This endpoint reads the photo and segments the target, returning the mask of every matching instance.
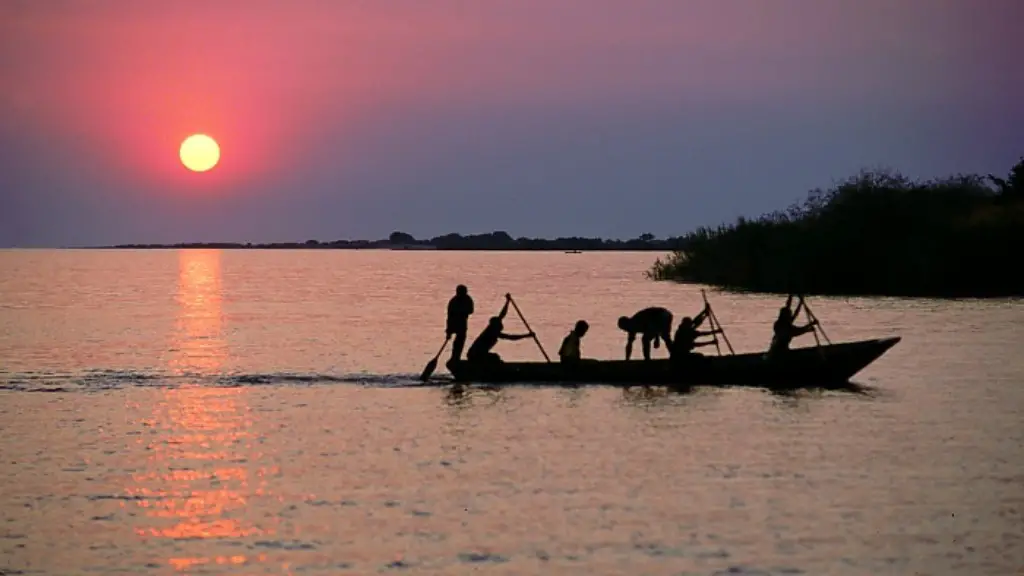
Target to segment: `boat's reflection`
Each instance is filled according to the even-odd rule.
[[[478,385],[459,383],[453,383],[446,391],[443,397],[445,405],[457,409],[464,409],[481,405],[492,406],[501,402],[506,399],[506,388],[498,386]]]
[[[673,387],[640,385],[620,386],[561,384],[540,385],[533,383],[518,384],[508,383],[498,385],[490,384],[460,383],[456,382],[446,388],[443,398],[445,405],[458,410],[476,407],[487,407],[508,401],[511,391],[538,389],[554,390],[555,395],[564,399],[569,408],[580,407],[589,392],[598,390],[617,389],[621,390],[622,398],[626,402],[651,404],[651,402],[672,399],[677,400],[693,393],[696,388],[688,387]]]
[[[776,387],[769,390],[776,406],[788,409],[807,409],[813,402],[837,395],[844,395],[863,400],[872,400],[880,397],[880,392],[877,388],[852,382],[819,386],[804,386],[785,388]]]
[[[459,409],[494,405],[507,400],[509,390],[544,389],[554,389],[557,395],[565,398],[569,407],[579,407],[588,392],[612,388],[620,389],[624,403],[647,407],[658,404],[685,405],[687,398],[712,394],[716,391],[732,388],[766,391],[779,399],[794,400],[820,397],[828,393],[843,393],[866,398],[875,398],[878,394],[877,388],[853,382],[815,386],[802,385],[789,387],[776,385],[712,386],[672,386],[633,384],[629,385],[567,384],[554,383],[543,385],[533,383],[517,384],[513,383],[493,384],[455,383],[448,387],[444,397],[445,405]]]
[[[819,396],[826,393],[836,392],[866,397],[876,397],[880,391],[877,388],[870,386],[853,382],[846,382],[844,383],[825,384],[816,386],[810,385],[804,385],[788,387],[782,386],[777,386],[765,387],[774,395],[782,397],[798,397]]]

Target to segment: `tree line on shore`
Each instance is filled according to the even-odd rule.
[[[755,219],[740,218],[732,224],[700,228],[676,239],[672,254],[664,260],[658,259],[647,274],[652,279],[709,284],[735,290],[777,293],[943,297],[1003,297],[1024,295],[1024,284],[1019,263],[1024,244],[1024,156],[1005,178],[970,174],[916,182],[894,171],[864,171],[829,189],[812,190],[805,201]]]
[[[158,248],[261,249],[423,249],[446,250],[569,251],[659,251],[664,252],[674,250],[681,246],[681,238],[658,239],[652,234],[643,234],[634,239],[626,240],[577,237],[562,237],[554,239],[530,238],[514,238],[505,231],[467,235],[452,233],[428,239],[417,239],[408,233],[395,231],[387,239],[373,240],[348,240],[265,243],[234,243],[228,242],[204,243],[148,244],[120,244],[103,248],[132,249]]]

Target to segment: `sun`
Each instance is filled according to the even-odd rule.
[[[187,168],[195,172],[205,172],[216,166],[220,157],[220,147],[214,139],[204,134],[194,134],[185,139],[180,146],[179,154],[182,164]]]

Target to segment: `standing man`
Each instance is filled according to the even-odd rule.
[[[452,352],[449,363],[460,359],[465,344],[468,328],[468,317],[474,313],[474,303],[468,292],[467,286],[459,284],[456,289],[456,294],[449,301],[447,309],[446,334],[448,338],[454,335],[455,339],[452,346]]]
[[[661,307],[649,307],[638,312],[631,317],[621,316],[618,321],[618,327],[629,334],[625,350],[626,360],[630,359],[634,340],[637,334],[641,334],[643,355],[645,360],[650,360],[650,345],[653,340],[656,350],[659,346],[659,340],[664,340],[667,348],[671,349],[672,343],[670,333],[674,315],[668,310]]]

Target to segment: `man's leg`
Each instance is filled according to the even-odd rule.
[[[670,332],[671,325],[670,324],[667,326],[663,326],[660,332],[660,337],[664,342],[667,350],[671,351],[672,347],[672,342]]]
[[[455,337],[452,346],[451,360],[456,361],[460,359],[466,340],[466,331],[460,331],[455,333]]]

